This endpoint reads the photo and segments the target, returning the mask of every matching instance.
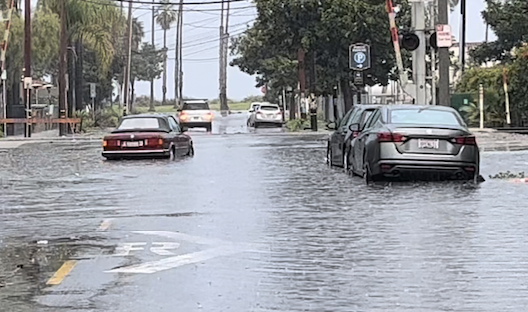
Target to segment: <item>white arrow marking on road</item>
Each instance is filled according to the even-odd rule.
[[[129,255],[131,251],[135,251],[144,250],[144,248],[138,246],[144,246],[148,243],[124,243],[115,249],[116,253],[112,256],[127,256]]]
[[[189,264],[201,262],[207,260],[221,256],[224,256],[240,252],[242,250],[233,246],[225,246],[223,247],[219,247],[203,251],[167,258],[157,261],[153,261],[141,264],[124,267],[106,271],[106,273],[123,273],[150,274],[170,269]]]
[[[150,251],[156,254],[166,256],[174,255],[174,253],[168,250],[173,250],[179,248],[180,244],[175,242],[153,242],[152,245],[160,245],[158,246],[152,247],[151,246]]]
[[[192,243],[207,245],[220,245],[229,244],[229,243],[221,240],[204,238],[190,235],[182,233],[166,231],[133,231],[133,233],[148,235],[155,235],[164,237],[169,238],[180,241],[184,241]]]

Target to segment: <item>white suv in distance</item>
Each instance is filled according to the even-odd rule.
[[[207,132],[211,132],[212,128],[213,113],[210,109],[209,104],[207,100],[184,100],[182,107],[178,111],[178,118],[181,125],[190,128],[206,128]]]
[[[261,103],[257,108],[255,112],[251,114],[248,121],[248,125],[257,128],[263,125],[271,125],[279,127],[282,127],[283,122],[282,117],[282,112],[279,106],[276,104]]]

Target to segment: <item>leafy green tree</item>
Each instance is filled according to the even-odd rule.
[[[59,36],[57,35],[60,31],[60,21],[59,16],[48,8],[44,7],[41,7],[36,10],[32,22],[32,67],[33,77],[40,78],[46,75],[56,75],[58,66]]]
[[[345,96],[345,103],[349,108],[352,104],[352,92],[350,85],[354,75],[348,66],[348,50],[350,44],[359,42],[370,43],[372,54],[372,68],[365,72],[367,85],[381,84],[386,85],[389,79],[396,79],[394,52],[389,31],[389,24],[384,1],[366,0],[349,1],[345,0],[329,0],[325,1],[307,0],[282,1],[278,0],[255,0],[258,16],[254,24],[241,36],[232,41],[232,54],[236,56],[230,65],[239,67],[242,71],[252,75],[257,75],[257,87],[267,83],[276,89],[281,89],[287,86],[297,87],[297,52],[300,47],[306,52],[305,65],[307,77],[310,78],[310,73],[316,72],[317,84],[308,82],[308,87],[320,94],[330,94],[336,84],[340,84]],[[407,1],[403,1],[398,23],[404,26],[409,25]]]
[[[159,79],[163,71],[163,66],[164,54],[162,50],[156,50],[155,46],[144,42],[140,50],[133,53],[132,58],[131,73],[131,77],[132,93],[134,96],[134,87],[135,81],[150,81],[153,79]]]
[[[482,44],[474,50],[470,51],[470,55],[477,65],[490,61],[512,61],[512,56],[511,52],[513,48],[522,46],[528,39],[528,33],[523,30],[528,29],[528,2],[524,0],[486,0],[487,8],[481,13],[485,21],[497,36],[497,40],[492,42]]]
[[[171,3],[170,0],[164,0],[160,2],[161,4],[161,9],[157,12],[156,21],[161,27],[163,30],[163,45],[165,53],[164,52],[163,74],[162,101],[162,105],[166,105],[167,80],[167,31],[171,29],[172,24],[176,21],[177,17],[176,11],[174,9],[174,4]]]

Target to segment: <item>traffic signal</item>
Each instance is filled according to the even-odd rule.
[[[408,51],[412,51],[416,50],[419,46],[420,45],[420,41],[417,35],[411,32],[404,32],[406,33],[402,33],[399,37],[401,45],[402,48],[408,50]]]
[[[429,37],[429,46],[436,51],[438,48],[437,43],[437,39],[436,32],[433,32]]]

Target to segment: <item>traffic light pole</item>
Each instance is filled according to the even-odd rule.
[[[426,100],[426,63],[425,59],[426,55],[425,26],[425,7],[424,0],[414,0],[412,3],[412,27],[420,43],[417,49],[412,52],[413,72],[413,79],[415,90],[415,104],[422,105],[428,104]]]

